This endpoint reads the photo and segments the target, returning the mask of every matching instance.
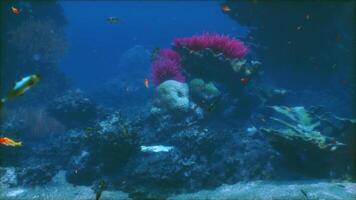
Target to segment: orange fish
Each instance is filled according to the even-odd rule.
[[[5,137],[0,137],[0,144],[2,144],[6,146],[10,146],[14,147],[18,146],[22,146],[22,142],[16,142],[13,140],[9,138]]]
[[[144,79],[144,84],[147,89],[149,87],[149,83],[148,79]]]
[[[228,5],[224,4],[226,5],[222,5],[221,8],[223,12],[230,12],[231,10],[231,9]]]
[[[12,6],[11,9],[12,13],[16,15],[19,15],[21,11],[20,10],[20,9],[14,6]]]

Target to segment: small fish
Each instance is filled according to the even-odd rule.
[[[36,84],[40,80],[40,76],[35,74],[23,78],[19,81],[15,83],[13,87],[5,98],[1,99],[0,104],[0,109],[6,101],[10,99],[12,99],[23,94]]]
[[[227,5],[225,4],[221,6],[222,11],[225,12],[230,12],[231,10],[231,8]]]
[[[303,26],[301,25],[297,27],[297,29],[298,31],[302,29]]]
[[[6,146],[11,146],[13,147],[22,146],[22,142],[16,142],[13,140],[9,138],[5,137],[0,137],[0,144],[2,144]]]
[[[14,6],[11,7],[11,12],[16,15],[19,15],[21,11],[20,9]]]
[[[246,85],[247,83],[248,85],[249,79],[246,77],[241,77],[240,80],[240,82]]]
[[[310,15],[308,14],[307,13],[305,17],[307,21],[308,20],[310,19]]]
[[[149,81],[146,77],[146,79],[144,79],[144,84],[146,88],[149,88]]]
[[[107,19],[108,23],[113,24],[117,24],[118,23],[122,21],[118,18],[116,17],[108,17]]]

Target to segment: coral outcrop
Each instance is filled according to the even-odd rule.
[[[341,119],[333,116],[333,122],[327,119],[325,114],[321,114],[319,110],[315,108],[306,109],[301,107],[272,106],[271,108],[275,114],[270,117],[271,121],[276,123],[274,128],[260,128],[261,131],[266,134],[270,142],[276,149],[282,153],[290,165],[314,176],[319,176],[329,172],[329,170],[337,170],[338,167],[337,156],[341,154],[350,156],[354,144],[350,144],[350,141],[354,141],[355,137],[356,124],[355,120],[339,120]],[[351,157],[342,159],[341,163],[349,163],[347,168],[352,168]],[[345,169],[344,173],[349,173],[351,172]],[[339,127],[335,125],[339,123]],[[343,160],[345,159],[349,159],[349,161]],[[348,138],[351,140],[344,140]]]
[[[81,90],[70,90],[65,94],[55,99],[51,102],[47,109],[49,115],[55,118],[63,124],[68,128],[74,128],[82,126],[83,127],[90,126],[93,121],[99,116],[99,110],[96,105],[96,104],[92,102],[89,98],[85,97],[85,96]]]
[[[187,112],[189,108],[190,104],[189,95],[189,88],[187,84],[172,80],[168,80],[160,84],[156,89],[156,96],[154,104],[156,108],[152,108],[155,109],[151,111],[155,112],[157,111],[160,112],[172,112],[177,114]]]

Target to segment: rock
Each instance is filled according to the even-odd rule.
[[[57,98],[50,103],[47,109],[48,114],[52,116],[58,120],[68,128],[74,128],[83,127],[91,125],[98,116],[99,115],[99,111],[96,105],[83,95],[85,94],[80,90],[70,90],[64,95]]]
[[[6,168],[0,168],[0,188],[5,188],[19,184],[18,183],[16,173],[16,169],[13,167],[8,167]]]
[[[224,185],[214,190],[206,190],[188,194],[183,194],[167,198],[170,200],[191,200],[196,199],[213,200],[217,199],[222,200],[238,199],[249,200],[270,200],[281,199],[297,200],[306,199],[315,200],[319,199],[330,200],[352,200],[356,198],[356,183],[340,182],[333,183],[322,181],[300,182],[282,182],[260,181],[253,181],[255,182],[239,183],[232,185]]]
[[[157,96],[155,100],[155,107],[159,108],[166,111],[173,113],[183,113],[188,111],[189,109],[190,102],[189,97],[189,88],[187,84],[172,80],[167,80],[169,81],[166,81],[161,84],[156,88]]]
[[[102,121],[97,122],[97,125],[90,129],[86,130],[82,137],[78,138],[83,146],[82,151],[75,156],[73,156],[69,164],[69,170],[67,174],[68,181],[71,183],[89,185],[102,176],[117,174],[135,154],[139,152],[140,148],[138,133],[139,127],[135,122],[124,119],[117,111]]]
[[[41,185],[47,184],[47,183],[51,181],[58,171],[53,165],[47,164],[42,164],[32,167],[28,167],[17,171],[16,176],[17,174],[17,179],[20,185],[28,186]]]

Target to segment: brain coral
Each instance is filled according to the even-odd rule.
[[[189,88],[187,84],[172,80],[168,80],[159,85],[156,89],[157,95],[156,102],[156,106],[162,109],[173,112],[184,112],[188,110],[190,101],[189,100]]]

